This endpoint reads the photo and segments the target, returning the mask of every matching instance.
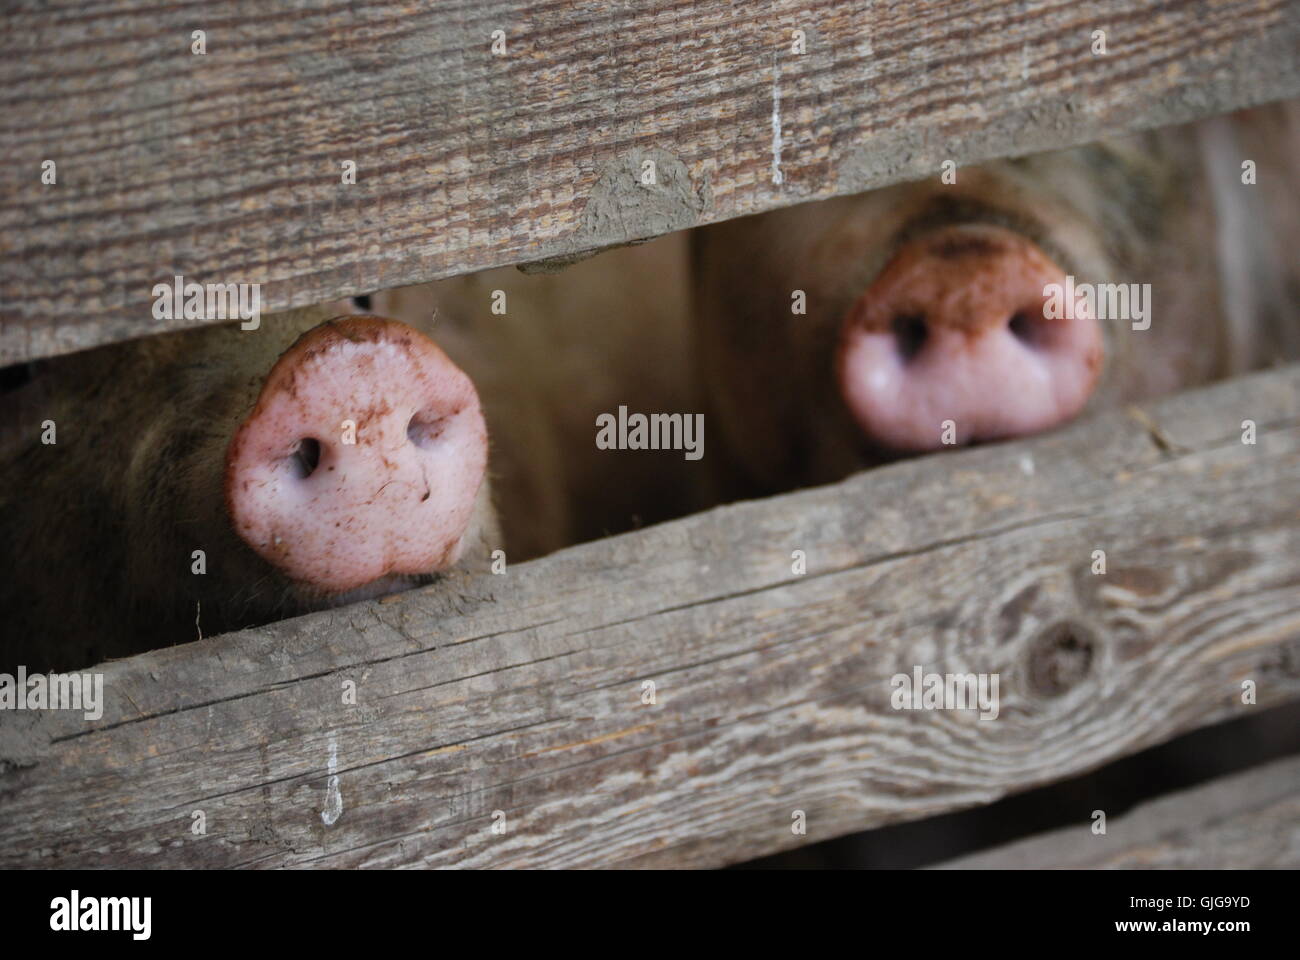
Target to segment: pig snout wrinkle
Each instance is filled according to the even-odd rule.
[[[849,311],[842,326],[837,366],[842,399],[870,441],[901,451],[924,451],[955,443],[1008,438],[1048,429],[1075,416],[1083,409],[1099,378],[1103,353],[1101,328],[1084,310],[1057,319],[1044,309],[1046,286],[1063,281],[1063,271],[1026,237],[1002,227],[969,224],[933,230],[904,244]]]
[[[352,316],[324,323],[307,332],[279,358],[267,377],[253,411],[232,437],[227,453],[225,485],[228,512],[237,532],[253,550],[294,580],[326,592],[349,591],[391,574],[426,574],[456,562],[485,473],[488,435],[473,382],[432,341],[407,325],[373,316]]]

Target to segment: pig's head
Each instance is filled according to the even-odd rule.
[[[1151,280],[1152,250],[1171,246],[1170,197],[1183,185],[1160,178],[1170,167],[1150,143],[1092,147],[961,170],[955,185],[930,179],[706,227],[694,235],[696,328],[711,417],[721,423],[714,435],[726,458],[722,471],[743,477],[738,492],[760,492],[837,479],[865,466],[946,446],[1019,437],[1065,424],[1094,402],[1171,388],[1182,378],[1183,346],[1151,334],[1137,370],[1123,320],[1093,317],[1082,303],[1066,306],[1046,293],[1054,285]],[[1192,286],[1168,284],[1163,304],[1198,295]]]
[[[466,375],[426,336],[403,324],[373,316],[340,316],[318,308],[265,317],[257,331],[222,325],[116,345],[48,362],[19,448],[10,436],[0,461],[0,528],[12,549],[0,583],[0,602],[15,636],[28,637],[25,659],[15,660],[6,643],[5,662],[77,665],[386,593],[430,580],[448,570],[483,564],[500,539],[486,478],[487,435],[475,388]],[[45,418],[57,422],[58,445],[43,446],[35,439]]]

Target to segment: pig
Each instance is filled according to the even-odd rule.
[[[458,590],[458,574],[483,572],[659,518],[655,507],[638,514],[654,461],[596,451],[594,417],[612,404],[684,403],[689,371],[673,357],[686,332],[685,240],[622,249],[555,275],[499,271],[264,317],[256,330],[223,324],[122,343],[7,370],[0,405],[0,533],[6,546],[0,577],[0,671],[67,669],[431,583]],[[676,458],[664,469],[682,471],[691,465]],[[408,324],[379,313],[387,308],[405,315]]]
[[[864,467],[953,446],[1021,437],[1059,426],[1087,411],[1202,384],[1296,350],[1294,287],[1280,286],[1270,308],[1228,322],[1224,211],[1247,200],[1266,208],[1270,201],[1239,181],[1242,150],[1213,129],[1186,125],[1042,155],[993,162],[957,171],[955,183],[933,178],[703,227],[692,238],[695,339],[724,498],[751,496],[836,480]],[[1272,181],[1277,204],[1297,220],[1285,151],[1258,149],[1262,177]],[[1133,296],[1126,311],[1109,311],[1106,298],[1072,300],[1066,291],[1119,283]],[[1271,245],[1259,222],[1246,221],[1258,248]],[[1264,312],[1276,319],[1266,331],[1257,318]]]
[[[312,308],[264,317],[255,332],[226,324],[123,343],[40,364],[33,380],[5,398],[9,412],[21,406],[0,459],[0,533],[7,546],[0,582],[0,609],[5,620],[2,663],[34,670],[83,667],[104,659],[383,593],[461,565],[480,565],[501,540],[486,476],[487,432],[474,384],[431,340],[413,329],[384,318]]]

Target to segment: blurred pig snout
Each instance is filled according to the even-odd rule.
[[[425,574],[451,566],[459,557],[487,463],[487,432],[474,383],[430,339],[402,323],[371,316],[354,316],[323,323],[302,336],[274,363],[250,416],[235,433],[227,450],[225,484],[227,507],[236,531],[256,552],[292,579],[327,592],[349,591],[389,574]]]
[[[1083,409],[1097,382],[1103,359],[1102,333],[1096,319],[1077,307],[1061,317],[1047,307],[1046,286],[1065,283],[1065,274],[1030,239],[1005,228],[983,225],[962,225],[932,230],[902,246],[845,317],[837,362],[841,391],[852,416],[873,443],[900,451],[923,451],[954,443],[1010,438],[1047,429],[1069,420]],[[954,424],[946,438],[944,420]]]

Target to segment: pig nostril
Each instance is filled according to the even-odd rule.
[[[290,459],[299,479],[305,479],[313,474],[319,464],[321,456],[321,446],[319,441],[313,438],[304,438],[299,441],[289,459]]]
[[[928,336],[928,332],[924,316],[919,314],[899,314],[892,320],[892,332],[895,337],[900,355],[905,362],[913,359],[923,346]]]
[[[450,418],[429,415],[424,413],[414,414],[408,424],[407,431],[408,439],[416,446],[422,448],[428,448],[436,442],[446,428]]]
[[[1008,323],[1008,329],[1017,339],[1029,346],[1036,346],[1040,344],[1041,336],[1041,331],[1038,325],[1034,323],[1029,312],[1024,310],[1018,310],[1013,314]]]

